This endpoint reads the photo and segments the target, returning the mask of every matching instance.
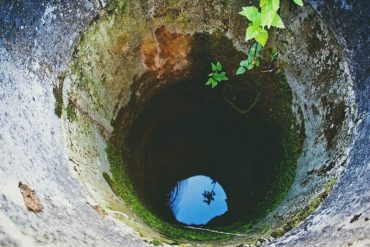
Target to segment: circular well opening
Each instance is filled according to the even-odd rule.
[[[223,48],[220,59],[226,70],[234,65],[229,64],[222,58],[243,56],[226,37],[215,34],[195,34],[192,43],[190,72],[183,76],[173,73],[161,78],[156,74],[147,73],[136,80],[132,86],[133,96],[128,105],[121,109],[113,125],[115,129],[111,140],[124,162],[123,168],[127,176],[122,182],[129,185],[143,208],[149,211],[157,221],[184,229],[188,226],[209,228],[233,232],[247,230],[277,206],[285,196],[294,180],[296,163],[302,142],[301,134],[291,107],[292,95],[283,72],[275,68],[267,73],[253,72],[240,77],[233,77],[226,83],[214,89],[205,86],[206,77],[209,72],[210,62],[216,59],[215,55]]]
[[[84,32],[65,80],[58,87],[58,96],[63,93],[64,102],[58,98],[58,110],[65,106],[64,125],[70,157],[82,183],[99,203],[113,213],[121,212],[129,216],[123,221],[146,237],[164,239],[208,241],[222,239],[236,235],[255,242],[263,236],[281,236],[301,222],[317,208],[330,192],[346,148],[350,141],[347,127],[351,126],[352,102],[351,83],[347,81],[346,64],[331,32],[310,8],[298,9],[302,15],[282,4],[282,10],[287,19],[292,18],[297,21],[287,22],[287,28],[278,34],[272,33],[271,42],[262,50],[268,53],[271,47],[278,48],[281,66],[268,73],[258,70],[240,77],[232,76],[245,54],[236,49],[244,39],[244,33],[239,32],[246,26],[238,13],[243,3],[224,1],[218,9],[227,11],[207,17],[200,13],[198,3],[184,3],[187,10],[179,15],[171,9],[184,9],[171,2],[168,6],[156,6],[150,23],[141,10],[147,5],[134,2],[127,4],[119,1],[114,3]],[[174,207],[180,199],[170,196],[184,193],[184,185],[188,179],[200,177],[206,185],[194,194],[205,208],[215,205],[216,200],[224,201],[223,210],[203,221],[186,222],[176,217]],[[204,84],[210,71],[210,62],[221,62],[230,79],[214,89],[207,88]],[[220,28],[220,32],[207,33],[211,24]]]
[[[175,216],[168,205],[170,192],[176,186],[182,187],[180,181],[197,175],[201,175],[210,177],[223,187],[227,196],[227,211],[224,215],[215,218],[206,225],[227,225],[243,220],[260,213],[261,205],[266,199],[276,176],[275,172],[283,159],[283,151],[282,144],[279,140],[279,131],[267,118],[257,104],[251,112],[244,114],[235,110],[220,94],[224,89],[215,91],[207,88],[198,80],[181,82],[156,95],[147,105],[134,122],[125,142],[125,149],[127,154],[127,170],[135,190],[139,197],[150,210],[165,220],[176,224]],[[212,191],[212,183],[207,186],[203,184],[200,195],[205,191]],[[199,197],[199,189],[197,184],[194,188],[195,196]],[[192,204],[194,214],[198,214],[196,204]]]

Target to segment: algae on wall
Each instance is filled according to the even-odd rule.
[[[231,39],[233,44],[240,50],[245,49],[241,45],[244,36],[242,32],[244,24],[239,17],[238,12],[242,4],[237,1],[213,1],[209,2],[201,1],[184,2],[174,1],[155,2],[149,1],[113,1],[87,29],[82,36],[81,41],[74,54],[73,60],[66,77],[66,86],[74,93],[73,98],[65,98],[63,102],[68,102],[67,109],[67,117],[75,122],[65,123],[66,133],[66,138],[71,140],[69,146],[71,157],[76,156],[82,158],[77,161],[83,169],[93,168],[100,171],[102,167],[107,168],[107,161],[103,158],[105,154],[105,143],[113,133],[112,122],[116,117],[120,109],[127,107],[133,98],[140,101],[145,90],[141,84],[133,85],[135,80],[150,72],[157,81],[158,85],[165,82],[162,67],[167,64],[163,61],[163,53],[157,50],[160,45],[156,31],[164,27],[167,35],[177,37],[197,33],[214,32],[218,30],[219,36],[224,37],[223,33]],[[286,157],[292,157],[289,166],[293,168],[293,163],[302,147],[298,137],[298,129],[305,125],[309,136],[321,128],[310,123],[322,122],[321,116],[323,112],[318,105],[320,117],[315,122],[304,104],[311,106],[313,102],[309,100],[313,92],[317,92],[317,97],[331,90],[331,83],[337,88],[343,80],[341,78],[334,82],[327,80],[328,68],[318,74],[313,72],[314,76],[319,76],[323,81],[320,87],[310,88],[309,82],[312,78],[308,70],[297,73],[295,64],[291,63],[292,53],[299,51],[302,47],[294,46],[292,34],[300,28],[301,23],[297,20],[279,39],[287,38],[288,42],[282,42],[281,52],[283,64],[288,72],[288,82],[293,90],[293,108],[297,118],[301,111],[305,124],[289,126],[291,108],[290,104],[278,106],[278,110],[286,113],[274,117],[281,118],[289,115],[285,125],[280,126],[284,133],[282,135],[285,146]],[[320,185],[325,178],[320,177],[312,180],[311,184],[306,187],[279,194],[279,202],[287,193],[291,196],[296,192],[307,205],[315,195],[316,191],[306,195],[303,190],[308,191],[310,186]],[[90,183],[87,187],[101,186],[105,188],[103,201],[111,201],[111,195],[108,191],[101,172],[93,176],[100,176],[98,184],[93,183],[93,179],[85,179],[85,183]],[[147,53],[143,52],[143,44],[149,44],[149,54],[163,62],[150,66],[146,63]],[[294,186],[299,186],[307,176],[303,173],[309,168],[303,166],[302,160],[299,164],[299,176]],[[312,11],[301,11],[302,22],[306,27],[315,16]],[[325,43],[329,43],[333,40],[324,25],[320,23],[319,27],[324,30]],[[279,214],[288,217],[292,214],[283,210],[291,201],[284,200],[283,205]],[[306,44],[312,40],[312,36],[304,36],[301,43]],[[345,123],[335,134],[343,136],[343,130],[349,123]],[[330,98],[339,95],[344,98],[347,92],[339,92],[335,91]],[[311,55],[326,53],[325,47],[317,47],[317,53]],[[86,142],[86,149],[75,147],[78,142]],[[189,72],[187,66],[178,72],[185,74]],[[299,207],[291,206],[292,211],[300,211]],[[87,129],[91,129],[88,135],[81,135]],[[324,162],[319,164],[311,164],[311,166],[325,166]],[[275,227],[279,225],[272,216],[270,221],[275,222]],[[212,44],[217,44],[221,39],[216,38]],[[327,60],[329,56],[324,56],[320,63]],[[334,158],[324,153],[323,158]],[[302,91],[302,87],[306,87],[311,90]],[[176,62],[169,67],[176,68]],[[82,114],[84,118],[84,124],[81,124]],[[336,60],[341,55],[335,53]],[[289,170],[290,178],[294,171]],[[287,179],[287,185],[293,181]],[[277,188],[286,184],[277,184]],[[310,61],[316,61],[314,56]],[[307,64],[306,68],[312,69]],[[301,81],[296,81],[298,76]],[[200,12],[200,8],[206,11]],[[341,63],[339,68],[344,67]],[[174,61],[185,61],[182,59]],[[80,152],[84,154],[75,155]]]

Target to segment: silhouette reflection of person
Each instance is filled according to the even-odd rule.
[[[215,192],[212,189],[211,193],[210,191],[206,191],[206,189],[203,194],[202,192],[202,194],[205,199],[202,201],[208,204],[209,206],[213,200],[214,201]]]

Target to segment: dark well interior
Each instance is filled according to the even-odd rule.
[[[207,226],[225,226],[240,222],[248,222],[261,218],[282,200],[294,180],[296,161],[299,150],[299,130],[291,109],[291,91],[282,72],[276,68],[267,72],[256,71],[241,77],[233,77],[227,82],[213,89],[204,85],[209,70],[211,58],[200,53],[193,53],[198,64],[187,78],[176,81],[177,77],[166,79],[174,81],[164,83],[146,74],[135,83],[132,88],[145,88],[145,84],[162,85],[153,93],[144,93],[130,101],[127,107],[121,109],[115,123],[114,143],[121,149],[130,183],[141,202],[153,213],[165,221],[178,225],[168,206],[169,194],[172,188],[181,180],[197,175],[205,175],[217,180],[223,187],[227,195],[228,212],[221,217],[217,217],[207,224]]]

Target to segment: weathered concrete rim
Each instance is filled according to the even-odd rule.
[[[100,4],[87,2],[82,4],[69,3],[72,15],[68,12],[67,3],[62,5],[50,5],[46,8],[38,6],[38,12],[29,12],[36,15],[35,21],[28,24],[22,8],[15,8],[8,20],[23,20],[25,32],[17,22],[5,25],[8,31],[5,38],[1,38],[1,80],[5,95],[1,97],[2,121],[1,158],[4,162],[2,166],[1,193],[6,196],[1,199],[1,214],[12,221],[15,227],[22,230],[21,234],[27,238],[36,239],[51,246],[53,241],[66,246],[73,243],[80,246],[89,245],[80,239],[103,246],[109,243],[112,247],[123,241],[128,245],[142,245],[137,236],[123,240],[121,236],[127,234],[121,230],[108,238],[91,240],[97,232],[104,233],[113,226],[109,223],[103,223],[108,228],[102,228],[102,223],[88,206],[75,199],[84,197],[78,184],[66,167],[67,158],[62,150],[64,145],[59,131],[60,124],[53,114],[52,86],[59,72],[64,70],[73,46],[73,41],[78,35],[76,31],[81,30],[95,14]],[[273,244],[288,246],[316,244],[317,245],[341,245],[345,243],[365,244],[369,241],[366,236],[370,229],[363,219],[369,216],[369,195],[367,189],[369,185],[369,130],[370,122],[368,97],[370,90],[370,78],[368,70],[369,58],[369,39],[366,35],[369,26],[352,24],[344,25],[349,16],[354,16],[358,22],[366,23],[369,11],[365,1],[358,1],[354,4],[340,3],[324,3],[316,1],[310,1],[336,35],[346,55],[353,81],[358,117],[355,121],[357,128],[354,142],[341,179],[331,195],[318,211],[303,224]],[[12,190],[16,196],[14,185],[20,180],[27,182],[40,193],[45,201],[47,210],[41,219],[25,213],[22,202],[19,197],[10,195]],[[38,235],[37,231],[29,228],[28,224],[39,230],[43,227],[52,225],[60,219],[52,216],[59,213],[66,219],[77,217],[91,226],[88,235],[81,234],[85,229],[74,223],[70,226],[74,231],[69,231],[61,226],[49,229],[45,233],[48,238]],[[21,235],[12,235],[6,230],[6,234],[0,234],[0,243],[20,245]],[[24,140],[25,129],[32,129],[34,137],[29,140],[36,145],[31,148]],[[50,167],[59,172],[54,181],[44,184],[40,183],[52,174]],[[60,13],[80,21],[66,25]],[[359,220],[349,224],[354,215],[360,215]],[[12,170],[14,166],[24,168],[15,174]],[[52,120],[48,123],[40,121],[46,117]],[[22,108],[22,114],[18,116],[18,108]],[[59,44],[56,48],[47,44]],[[340,235],[332,235],[340,229]],[[64,234],[54,235],[59,230]],[[5,229],[9,229],[7,225],[0,225]],[[26,157],[33,157],[30,162]],[[14,37],[15,43],[9,41]],[[34,91],[28,90],[31,85]],[[60,179],[62,173],[65,180]],[[50,199],[46,199],[48,195],[52,195]],[[68,212],[67,208],[75,209]],[[21,97],[16,98],[18,92]],[[31,170],[33,175],[29,176]]]

